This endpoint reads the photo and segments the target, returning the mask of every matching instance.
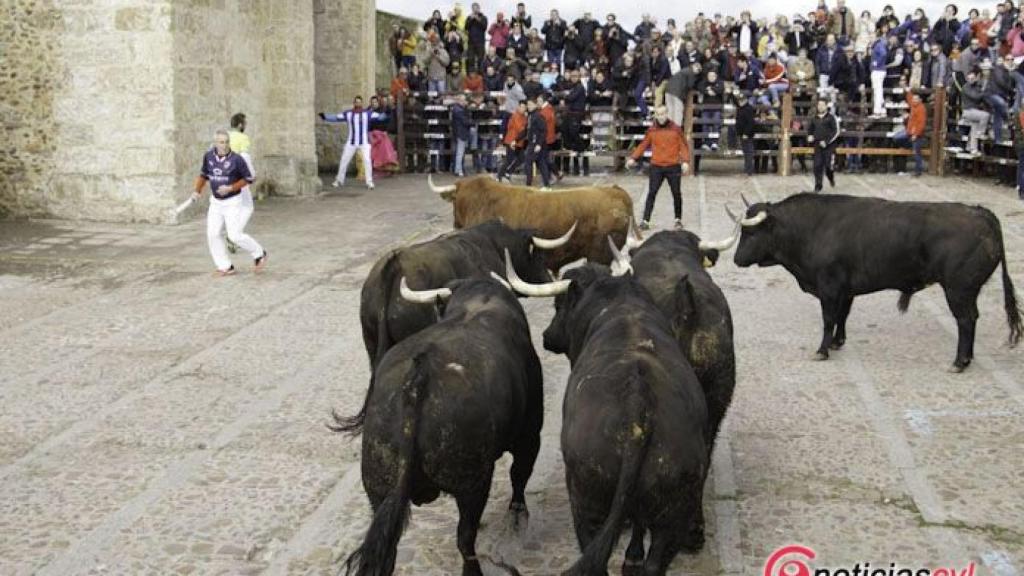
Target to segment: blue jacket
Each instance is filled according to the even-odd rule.
[[[838,44],[833,49],[832,57],[829,59],[828,47],[823,45],[818,48],[815,59],[815,64],[816,70],[819,75],[833,75],[833,70],[843,54],[842,49]]]
[[[885,71],[888,58],[888,48],[886,38],[878,38],[871,47],[871,71]]]
[[[452,108],[451,117],[452,123],[451,123],[454,139],[468,141],[470,138],[470,121],[465,108],[459,104],[455,104]]]

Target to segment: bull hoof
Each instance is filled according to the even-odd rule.
[[[812,359],[812,360],[817,361],[825,361],[829,359],[829,353],[826,351],[817,351]]]
[[[520,534],[524,533],[528,528],[529,522],[529,513],[525,503],[511,502],[509,508],[509,525],[514,533]]]
[[[845,339],[843,340],[835,340],[831,343],[829,348],[834,351],[837,351],[841,349],[845,343]]]
[[[469,560],[464,560],[462,572],[462,576],[484,576],[479,561],[475,559]]]
[[[958,374],[964,372],[965,369],[970,365],[970,361],[961,361],[958,360],[949,368],[949,372]]]

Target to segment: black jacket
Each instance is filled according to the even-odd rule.
[[[814,138],[813,144],[815,148],[820,148],[823,142],[828,146],[833,146],[838,139],[839,131],[838,119],[830,112],[827,112],[823,117],[819,117],[816,112],[811,118],[808,128],[808,134]]]
[[[949,56],[953,47],[956,43],[956,36],[959,30],[960,24],[956,19],[946,20],[940,18],[933,27],[929,37],[929,42],[935,44],[941,44],[944,55]]]
[[[459,104],[455,104],[452,108],[451,115],[452,130],[454,138],[458,140],[470,140],[470,119],[467,110]]]
[[[712,82],[706,77],[699,82],[698,91],[698,95],[702,104],[721,104],[723,100],[724,86],[723,80],[719,78]]]
[[[587,20],[581,18],[572,23],[577,30],[583,46],[589,45],[593,42],[596,29],[600,28],[600,23],[596,20],[593,19]]]
[[[486,36],[488,25],[488,18],[482,13],[475,15],[471,13],[466,17],[465,26],[470,45],[481,47],[485,45],[486,41]]]
[[[541,31],[545,38],[544,43],[545,50],[560,50],[564,48],[567,27],[564,21],[561,19],[554,23],[549,20],[545,21]]]
[[[574,84],[570,84],[564,97],[564,103],[570,112],[579,113],[585,112],[587,100],[587,94],[585,89],[581,83],[578,82]]]
[[[788,49],[789,54],[793,56],[797,55],[800,48],[805,48],[810,56],[812,48],[813,37],[806,31],[798,32],[794,31],[789,32],[785,38],[785,43]]]

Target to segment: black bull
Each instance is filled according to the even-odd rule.
[[[644,288],[631,277],[611,277],[602,266],[590,265],[567,273],[568,291],[556,298],[556,316],[544,334],[545,349],[568,355],[572,368],[563,405],[564,417],[561,440],[574,525],[583,556],[566,574],[581,576],[606,573],[607,562],[626,520],[631,521],[633,534],[626,552],[625,574],[663,575],[680,549],[695,553],[703,544],[702,493],[710,459],[706,441],[707,413],[701,386],[674,338],[668,322]],[[645,559],[644,535],[651,531],[651,545]]]
[[[684,355],[692,366],[704,390],[708,411],[708,430],[707,439],[710,451],[733,395],[736,373],[731,312],[724,294],[704,268],[718,260],[718,250],[703,250],[699,238],[689,231],[662,231],[648,238],[634,254],[631,261],[634,277],[648,292],[670,323],[674,335]]]
[[[430,325],[437,319],[433,305],[405,301],[400,295],[399,284],[402,277],[406,277],[410,288],[422,290],[439,287],[454,279],[474,277],[487,277],[491,271],[504,275],[504,250],[508,249],[518,270],[535,282],[545,282],[549,280],[544,258],[531,244],[531,236],[525,232],[514,230],[496,220],[447,234],[426,242],[393,250],[379,260],[372,269],[362,287],[360,306],[360,318],[364,342],[372,369],[381,355],[394,344]]]
[[[375,515],[362,545],[346,561],[346,573],[362,576],[392,574],[398,544],[411,503],[418,505],[432,502],[443,492],[455,497],[459,512],[457,545],[463,559],[463,575],[482,575],[475,549],[475,540],[491,485],[495,461],[506,451],[514,455],[510,473],[513,492],[510,507],[515,521],[526,519],[525,488],[538,454],[543,414],[542,371],[522,308],[511,291],[494,281],[472,279],[449,282],[450,296],[439,321],[392,347],[382,358],[371,379],[363,410],[351,419],[337,418],[336,430],[363,434],[361,465],[362,480]]]
[[[823,336],[816,358],[827,359],[830,349],[839,349],[846,340],[845,324],[855,296],[887,289],[900,290],[899,311],[907,310],[912,294],[936,282],[941,285],[958,326],[958,347],[953,367],[957,372],[969,365],[973,357],[978,293],[1000,263],[1011,346],[1018,343],[1022,334],[1022,320],[1007,267],[1001,226],[996,216],[984,207],[950,203],[895,202],[874,198],[799,194],[778,203],[760,203],[749,207],[735,258],[737,266],[766,266],[781,265],[795,277],[801,289],[819,298],[823,320]]]

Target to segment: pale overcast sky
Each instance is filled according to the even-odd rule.
[[[625,2],[618,0],[559,0],[543,2],[524,0],[529,14],[533,16],[535,23],[543,22],[551,8],[557,8],[563,19],[571,21],[582,15],[584,10],[590,10],[594,18],[603,21],[606,13],[615,12],[620,23],[631,29],[640,21],[641,14],[648,12],[655,16],[662,28],[666,19],[672,17],[679,21],[690,19],[702,10],[708,17],[716,12],[737,15],[744,9],[751,9],[756,18],[785,14],[790,18],[797,12],[804,14],[816,7],[816,0],[779,0],[753,3],[748,0],[694,0],[685,4],[655,0],[632,0]],[[868,2],[860,0],[847,0],[847,6],[858,14],[866,8],[877,18],[886,4],[892,4],[900,17],[918,7],[924,7],[929,18],[933,20],[940,15],[948,0],[897,1],[875,0]],[[422,20],[428,18],[433,9],[440,9],[444,15],[456,4],[450,0],[434,2],[430,0],[377,0],[378,9]],[[504,11],[507,16],[514,12],[516,0],[478,0],[484,13],[492,20],[497,11]],[[990,8],[994,14],[995,2],[962,1],[957,3],[964,17],[969,7]],[[462,0],[462,5],[467,13],[473,0]],[[836,0],[828,0],[828,6],[834,6]]]

